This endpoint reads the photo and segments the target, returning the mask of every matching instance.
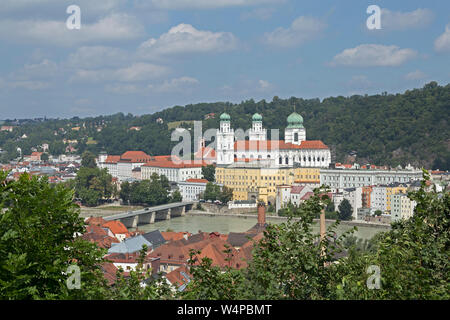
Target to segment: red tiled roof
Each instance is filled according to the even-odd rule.
[[[302,141],[300,145],[296,145],[291,143],[286,143],[282,140],[265,140],[261,141],[253,140],[241,140],[235,142],[234,146],[234,150],[238,152],[246,150],[278,150],[301,149],[329,149],[322,141],[318,140]]]
[[[184,232],[161,232],[161,234],[166,241],[175,241],[179,240],[184,239],[184,235],[187,234],[189,237],[190,235],[190,233]]]
[[[144,163],[150,160],[151,156],[147,155],[145,152],[141,151],[128,151],[124,153],[123,153],[120,158],[122,160],[127,160],[134,163]]]
[[[199,183],[208,183],[209,181],[205,179],[196,179],[190,178],[192,179],[187,179],[186,182]]]
[[[201,147],[195,154],[195,158],[198,159],[211,160],[215,160],[216,158],[216,152],[213,148],[205,147]]]
[[[105,163],[117,163],[120,159],[121,156],[120,155],[116,156],[118,155],[108,155],[106,159],[105,158]]]
[[[304,188],[304,186],[292,186],[291,190],[291,194],[300,194],[300,193]]]
[[[129,231],[128,230],[122,222],[115,220],[113,221],[109,221],[104,224],[103,225],[104,228],[109,228],[113,234],[124,234],[129,235]]]
[[[177,157],[165,156],[159,156],[155,157],[151,157],[151,159],[144,164],[144,166],[148,167],[152,167],[175,168],[196,168],[208,165],[209,163],[205,161],[198,160],[196,161],[186,160],[182,160]]]
[[[190,281],[187,279],[183,276],[182,272],[186,274],[190,277],[192,277],[186,265],[182,265],[182,266],[174,270],[166,275],[167,280],[173,285],[180,286]]]

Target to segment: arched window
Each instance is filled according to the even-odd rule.
[[[289,162],[289,160],[287,156],[285,159],[285,164],[288,164]]]
[[[305,155],[303,159],[304,161],[305,163],[306,161],[306,157]]]
[[[279,157],[279,164],[282,164],[282,157]]]
[[[270,155],[267,155],[267,159],[270,159],[271,158]]]

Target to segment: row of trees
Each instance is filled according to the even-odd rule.
[[[401,94],[356,95],[349,97],[340,96],[323,99],[304,99],[292,97],[288,99],[281,99],[275,96],[270,102],[265,100],[256,102],[252,99],[236,104],[225,102],[177,106],[149,115],[138,116],[119,114],[81,119],[49,120],[42,122],[21,125],[12,132],[0,132],[0,146],[5,152],[2,156],[3,161],[17,157],[17,147],[20,146],[25,154],[30,154],[31,148],[49,142],[51,154],[56,155],[63,151],[62,139],[78,139],[77,151],[80,155],[87,150],[96,153],[104,150],[111,154],[120,154],[128,150],[142,150],[151,155],[168,154],[176,143],[171,141],[169,128],[167,123],[173,121],[194,120],[203,121],[203,129],[217,128],[219,124],[218,115],[225,110],[231,115],[233,128],[249,128],[251,124],[251,116],[256,112],[263,114],[265,128],[280,128],[280,139],[283,139],[286,118],[295,109],[304,117],[309,139],[319,139],[336,151],[336,161],[344,162],[351,151],[357,151],[357,161],[396,166],[409,163],[419,167],[431,167],[435,169],[450,170],[450,150],[448,146],[450,135],[448,128],[449,118],[450,85],[441,86],[434,82],[430,82],[420,89],[409,90]],[[216,118],[204,120],[204,114],[216,113]],[[133,126],[141,126],[141,131],[128,130]],[[156,123],[157,118],[163,118],[164,124]],[[28,139],[20,139],[24,132],[28,135]],[[70,130],[74,126],[80,127],[79,131]],[[67,132],[62,134],[59,128],[64,128]]]
[[[209,200],[213,201],[218,200],[225,204],[232,200],[233,196],[233,191],[232,189],[225,186],[222,187],[222,188],[218,185],[211,182],[208,182],[206,186],[205,190],[201,196],[201,198],[207,201]]]
[[[340,220],[347,221],[352,220],[353,209],[350,203],[346,198],[338,205],[338,211],[335,211],[335,207],[334,202],[330,201],[325,208],[325,218],[332,220]],[[301,212],[298,207],[294,206],[290,201],[285,209],[284,207],[278,211],[278,216],[300,216]],[[320,214],[319,212],[315,218],[319,218]]]
[[[126,181],[121,184],[120,196],[124,203],[131,204],[154,206],[171,202],[178,202],[182,201],[182,196],[178,190],[175,191],[169,196],[170,187],[168,179],[165,175],[160,176],[155,173],[150,178],[150,180],[137,181],[130,183]]]

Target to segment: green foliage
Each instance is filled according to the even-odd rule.
[[[130,184],[129,182],[123,182],[121,186],[120,196],[124,202],[131,204],[154,206],[171,202],[179,202],[181,195],[179,192],[174,192],[173,196],[174,198],[170,198],[168,194],[170,188],[168,180],[164,175],[160,176],[154,173],[149,180],[135,181]]]
[[[214,182],[215,180],[215,166],[213,165],[202,166],[202,174],[204,178],[210,182]]]
[[[81,167],[90,168],[96,168],[97,166],[96,162],[95,155],[88,151],[86,151],[82,154],[82,158]]]
[[[5,182],[6,173],[0,172],[0,198],[1,208],[5,211],[0,214],[0,278],[0,299],[95,299],[104,297],[106,288],[99,265],[105,252],[94,245],[73,236],[85,231],[83,219],[79,217],[78,206],[72,203],[73,196],[72,192],[61,185],[51,186],[45,178],[31,178],[26,174],[22,175],[18,181]],[[67,276],[65,272],[74,261],[81,268],[81,290],[69,290],[66,285]]]
[[[408,195],[417,203],[415,214],[410,219],[394,223],[390,231],[377,233],[371,240],[361,240],[351,235],[354,229],[336,237],[336,223],[327,228],[326,237],[322,242],[319,236],[312,231],[313,219],[330,203],[321,198],[323,191],[316,189],[314,195],[298,208],[289,205],[285,210],[288,217],[298,216],[301,220],[293,222],[291,218],[285,223],[268,226],[261,241],[253,249],[253,259],[249,264],[248,268],[241,271],[212,267],[209,259],[193,260],[191,269],[194,279],[189,285],[186,297],[192,299],[197,295],[204,299],[384,299],[437,299],[448,300],[450,296],[450,192],[438,193],[434,190],[427,190],[426,182],[430,178],[425,170],[421,189]],[[368,273],[369,266],[380,267],[381,285],[379,289],[370,289],[368,285],[372,273]],[[346,257],[340,258],[338,254],[346,251]]]
[[[352,217],[353,209],[350,203],[347,199],[345,199],[339,204],[338,208],[339,210],[338,214],[338,218],[341,220],[352,220]]]
[[[179,190],[175,190],[171,196],[170,202],[182,202],[182,196]]]
[[[203,194],[203,199],[206,200],[210,200],[214,201],[218,199],[220,195],[221,191],[220,190],[220,186],[217,185],[211,182],[208,182],[206,186],[205,190]]]
[[[233,189],[230,188],[226,186],[223,186],[221,191],[218,196],[218,200],[220,200],[223,204],[227,204],[228,202],[232,200],[233,196]]]
[[[97,167],[81,167],[78,171],[73,187],[75,188],[75,194],[77,198],[80,198],[83,205],[92,206],[97,206],[100,200],[106,198],[110,198],[115,193],[114,188],[112,182],[112,176],[108,174],[107,169],[101,169]]]

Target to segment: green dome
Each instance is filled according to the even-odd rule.
[[[231,119],[230,115],[226,113],[222,113],[220,117],[220,120],[223,121],[230,121]]]
[[[290,128],[303,128],[303,117],[299,114],[295,112],[294,111],[287,119],[289,129]]]
[[[262,116],[260,114],[256,113],[252,116],[252,121],[262,121]]]

